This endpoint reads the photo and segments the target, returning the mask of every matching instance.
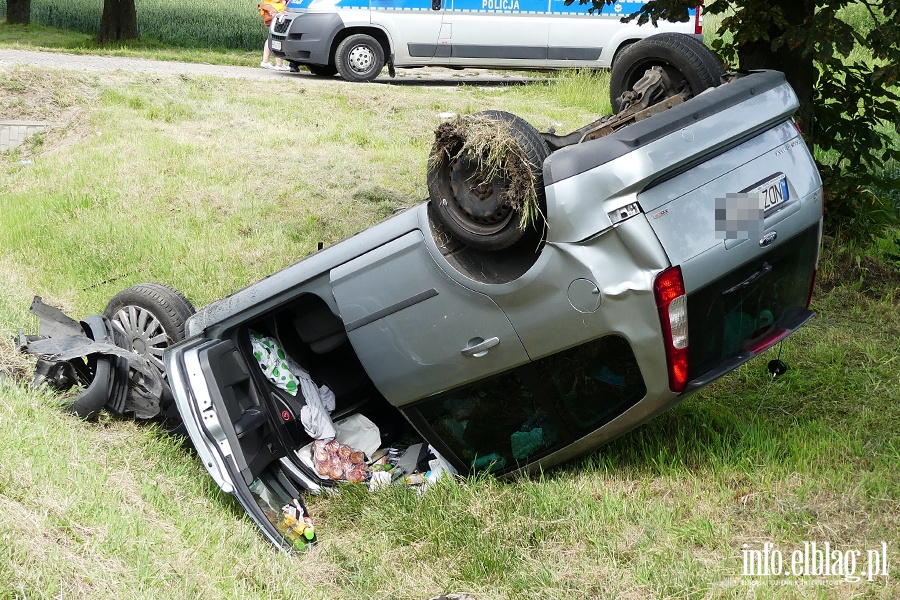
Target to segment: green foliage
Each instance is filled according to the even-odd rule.
[[[804,124],[807,140],[815,145],[817,161],[824,180],[827,199],[826,223],[832,230],[851,221],[853,234],[869,238],[897,219],[896,203],[900,180],[890,168],[900,160],[900,113],[897,109],[900,74],[900,31],[896,25],[900,16],[900,0],[806,0],[717,0],[706,5],[705,14],[722,16],[719,34],[728,33],[712,41],[711,45],[730,66],[746,68],[750,49],[763,56],[762,64],[749,64],[749,68],[770,68],[785,71],[801,100],[800,115],[810,115],[813,122]],[[660,0],[644,5],[633,17],[642,22],[662,20],[684,21],[696,0]],[[814,62],[816,69],[806,81],[796,64]],[[579,0],[599,8],[613,0]]]

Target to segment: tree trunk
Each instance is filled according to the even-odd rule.
[[[6,22],[9,24],[15,24],[30,25],[30,4],[31,0],[7,0],[7,7]]]
[[[138,39],[138,33],[135,0],[105,0],[97,42],[102,43]]]
[[[796,118],[804,133],[808,145],[812,148],[816,135],[814,107],[815,87],[818,76],[811,51],[804,54],[804,46],[799,46],[792,48],[786,42],[775,50],[771,41],[756,41],[741,45],[738,52],[741,69],[771,69],[782,71],[798,96],[800,105]],[[776,2],[782,9],[787,22],[787,29],[801,26],[806,21],[813,18],[816,3],[812,0],[788,0]],[[773,26],[768,33],[769,40],[777,40],[786,33]]]

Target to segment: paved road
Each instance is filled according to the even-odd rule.
[[[159,74],[191,74],[262,80],[277,78],[291,78],[309,83],[327,81],[311,74],[304,69],[299,73],[278,72],[257,67],[225,66],[109,56],[86,55],[9,49],[0,49],[0,67],[25,64],[84,71],[112,71],[125,70],[133,72]],[[386,71],[375,81],[400,85],[458,85],[464,83],[472,83],[480,85],[511,85],[524,83],[532,79],[517,72],[497,72],[478,69],[453,70],[434,67],[417,69],[402,69],[397,71],[397,78],[391,79]]]

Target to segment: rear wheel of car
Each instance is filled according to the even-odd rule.
[[[306,66],[310,73],[316,76],[323,77],[331,77],[335,75],[338,71],[336,67],[332,65],[318,65],[308,64],[304,66]]]
[[[622,94],[630,90],[643,76],[648,69],[654,66],[660,66],[676,88],[672,93],[688,92],[690,98],[708,88],[717,86],[724,71],[721,62],[706,46],[694,38],[683,34],[669,33],[662,33],[651,36],[633,44],[617,55],[612,71],[610,86],[610,98],[614,112],[618,112],[621,105],[619,99]]]
[[[335,52],[335,65],[342,78],[348,81],[357,82],[364,82],[373,80],[378,76],[384,65],[384,51],[380,43],[371,36],[364,34],[354,34],[341,41]]]
[[[464,140],[458,139],[443,148],[436,142],[430,160],[427,181],[430,199],[437,219],[459,241],[480,250],[496,251],[510,247],[528,234],[539,239],[543,232],[546,207],[542,171],[543,162],[550,154],[547,144],[536,130],[524,120],[508,112],[491,110],[473,114],[471,119],[487,118],[505,126],[514,143],[518,144],[524,161],[522,165],[533,181],[536,213],[532,222],[521,228],[523,205],[509,202],[504,194],[514,183],[508,173],[501,173],[489,180],[483,177],[483,157],[473,156],[471,152],[460,153]]]

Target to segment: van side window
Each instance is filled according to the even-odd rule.
[[[455,390],[420,404],[417,410],[451,450],[474,471],[500,472],[519,466],[559,444],[561,438],[556,426],[529,388],[525,386],[516,374],[508,373],[499,377]]]
[[[535,365],[553,401],[555,407],[574,437],[580,437],[593,431],[610,421],[638,402],[646,393],[646,387],[631,347],[622,336],[610,335],[537,361]]]

